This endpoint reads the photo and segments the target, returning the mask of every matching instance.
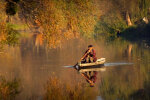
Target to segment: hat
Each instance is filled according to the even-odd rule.
[[[93,45],[88,45],[88,47],[93,47]]]

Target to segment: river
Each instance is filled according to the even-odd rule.
[[[150,80],[150,50],[139,45],[135,43],[133,43],[123,40],[118,40],[111,42],[106,42],[103,40],[88,40],[78,39],[68,40],[59,47],[57,48],[49,48],[45,46],[47,45],[41,44],[37,44],[31,39],[22,39],[20,43],[14,47],[10,46],[5,46],[0,55],[0,75],[5,77],[9,80],[16,78],[16,79],[20,80],[21,88],[21,92],[16,99],[21,100],[40,100],[44,98],[42,96],[45,92],[45,86],[49,77],[58,77],[61,81],[72,84],[76,84],[77,82],[82,81],[88,85],[83,77],[75,70],[71,68],[66,68],[62,66],[74,65],[81,57],[87,48],[88,44],[93,44],[98,58],[106,58],[106,63],[133,63],[133,65],[113,66],[106,66],[106,70],[98,72],[96,84],[92,89],[97,92],[97,96],[103,100],[126,100],[129,98],[137,98],[135,97],[142,98],[135,95],[142,90],[146,94],[149,86]]]

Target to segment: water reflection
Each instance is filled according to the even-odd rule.
[[[82,73],[82,76],[85,77],[86,81],[89,83],[90,87],[94,87],[94,85],[97,79],[97,76],[98,72],[96,71],[88,71],[90,72],[86,72]]]
[[[125,67],[113,65],[115,67],[104,67],[97,69],[83,69],[78,72],[82,73],[90,79],[94,74],[94,72],[99,72],[96,75],[96,82],[94,83],[94,87],[89,89],[95,90],[96,95],[102,96],[100,97],[104,100],[129,99],[130,97],[135,98],[139,97],[136,95],[144,93],[148,98],[150,78],[149,72],[150,72],[150,49],[145,49],[136,45],[137,44],[132,44],[126,41],[120,42],[122,41],[117,41],[110,44],[104,43],[103,41],[79,40],[81,39],[70,40],[65,43],[61,48],[50,49],[45,46],[44,43],[36,42],[36,44],[33,38],[27,38],[22,39],[21,44],[18,46],[10,47],[12,46],[5,46],[3,53],[0,53],[0,75],[4,76],[8,79],[12,79],[15,77],[20,79],[22,87],[22,93],[18,96],[18,100],[24,100],[33,98],[37,99],[42,98],[45,90],[43,88],[49,77],[53,75],[57,76],[61,81],[74,85],[81,81],[89,85],[85,78],[86,77],[81,77],[81,74],[77,74],[77,71],[72,68],[67,68],[61,67],[67,65],[74,65],[85,51],[88,44],[93,44],[97,53],[97,59],[102,57],[106,58],[106,65],[108,61],[109,62],[133,62],[134,64],[133,66],[125,65]],[[142,90],[145,92],[137,92]],[[139,99],[134,99],[137,100]]]
[[[132,46],[133,48],[132,44],[128,44],[125,50],[124,55],[124,56],[128,58],[128,61],[131,61],[132,57]]]

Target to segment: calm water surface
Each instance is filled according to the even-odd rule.
[[[101,41],[83,40],[76,39],[72,40],[69,40],[59,48],[51,49],[48,48],[44,45],[35,43],[32,39],[23,39],[19,45],[14,47],[8,46],[7,45],[4,49],[0,54],[0,76],[4,76],[8,79],[16,78],[20,80],[22,88],[21,93],[17,98],[18,100],[21,98],[22,100],[33,99],[38,100],[42,99],[42,96],[44,92],[44,87],[47,81],[50,76],[56,76],[64,82],[70,83],[72,84],[76,83],[80,81],[84,81],[86,83],[85,79],[78,73],[74,69],[68,68],[63,67],[63,66],[76,64],[87,48],[88,44],[93,44],[97,53],[97,57],[99,58],[103,57],[106,58],[106,62],[115,63],[126,62],[130,62],[134,63],[133,65],[113,66],[107,67],[105,71],[98,72],[96,84],[93,89],[97,92],[100,97],[96,97],[105,100],[117,100],[115,99],[123,100],[133,96],[139,91],[147,88],[150,81],[150,50],[132,43],[126,41],[122,41],[118,40],[114,42],[110,43],[106,43]],[[88,87],[88,82],[87,85]]]

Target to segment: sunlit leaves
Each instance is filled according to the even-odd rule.
[[[50,0],[44,0],[36,1],[32,0],[30,5],[28,2],[28,0],[24,0],[22,3],[25,5],[23,10],[27,9],[28,11],[29,9],[27,7],[31,8],[30,11],[24,14],[29,16],[28,22],[30,19],[33,24],[37,19],[40,24],[39,23],[39,27],[40,27],[44,30],[40,32],[43,33],[44,38],[50,46],[59,44],[64,41],[63,40],[72,38],[77,37],[81,36],[80,35],[88,37],[91,37],[93,34],[94,26],[96,23],[96,21],[95,20],[98,15],[96,10],[97,8],[96,4],[95,3],[96,0],[54,0],[48,1]],[[36,4],[36,6],[33,6],[32,8],[32,4]]]

